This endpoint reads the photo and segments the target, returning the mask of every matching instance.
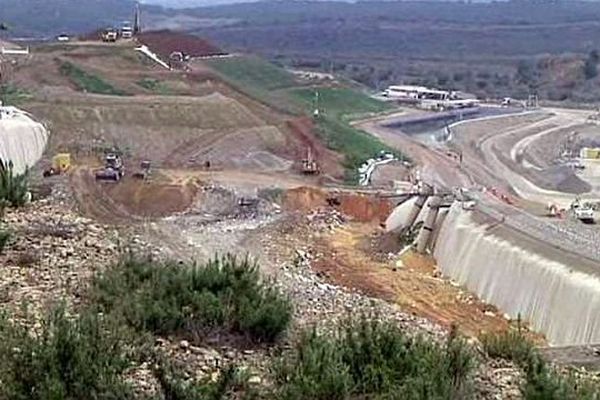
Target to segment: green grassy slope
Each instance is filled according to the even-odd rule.
[[[318,109],[322,112],[316,120],[320,137],[329,148],[345,155],[346,177],[348,181],[356,181],[356,170],[360,164],[382,150],[391,151],[391,149],[376,138],[364,132],[354,128],[348,123],[350,119],[388,111],[394,108],[390,105],[373,99],[358,90],[347,88],[315,87],[301,86],[292,74],[263,60],[253,57],[234,57],[234,58],[210,60],[206,63],[212,68],[227,82],[240,91],[278,110],[295,115],[312,115],[315,108],[315,91],[319,93]]]
[[[85,71],[71,62],[63,62],[60,67],[60,73],[69,78],[78,89],[85,92],[92,93],[110,95],[126,95],[126,93],[121,90],[114,87],[99,77],[90,73]]]

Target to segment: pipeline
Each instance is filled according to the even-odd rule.
[[[463,210],[456,202],[448,213],[437,237],[434,255],[443,274],[476,294],[485,301],[498,307],[512,318],[520,317],[529,322],[533,329],[544,334],[552,345],[572,345],[600,343],[600,277],[590,269],[585,269],[575,261],[564,261],[557,257],[547,257],[546,252],[543,256],[535,246],[528,246],[527,241],[511,239],[514,235],[495,232],[503,227],[492,228],[490,224],[475,221],[471,212]]]

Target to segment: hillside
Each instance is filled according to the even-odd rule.
[[[500,98],[507,96],[526,98],[529,93],[536,92],[543,98],[587,101],[600,99],[600,82],[578,76],[561,79],[561,67],[549,65],[562,63],[562,57],[583,61],[597,46],[596,39],[600,34],[600,4],[596,2],[494,2],[490,3],[434,2],[417,2],[301,3],[266,3],[254,6],[242,4],[187,11],[191,15],[238,22],[197,29],[197,33],[209,37],[228,50],[257,52],[281,64],[306,69],[333,70],[378,90],[396,82],[421,84],[476,93],[482,97]],[[519,65],[542,65],[540,75],[559,75],[552,81],[546,77],[538,82],[524,81],[519,74]]]

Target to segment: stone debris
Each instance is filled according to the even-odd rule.
[[[12,233],[11,241],[0,256],[0,289],[2,305],[11,310],[15,316],[24,316],[27,312],[37,318],[45,307],[64,301],[67,306],[78,304],[88,282],[93,275],[118,260],[119,248],[119,234],[115,231],[95,223],[72,212],[68,208],[55,204],[48,200],[41,200],[16,210],[7,210],[4,220],[7,227]],[[27,310],[23,310],[22,304],[27,304]]]
[[[347,219],[343,214],[336,210],[332,208],[325,209],[318,209],[307,215],[306,218],[310,224],[312,228],[322,231],[327,230],[331,231],[345,223]]]

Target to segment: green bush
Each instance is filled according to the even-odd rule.
[[[208,377],[204,380],[199,382],[187,382],[179,371],[178,372],[167,359],[160,357],[157,363],[157,367],[153,372],[158,381],[165,399],[172,400],[218,400],[232,398],[236,394],[251,393],[247,386],[247,377],[234,367],[228,367],[222,370],[219,376],[214,382]]]
[[[15,174],[12,161],[7,162],[0,159],[0,202],[3,206],[8,205],[14,207],[19,207],[24,205],[28,200],[29,196],[28,171],[22,174]]]
[[[526,365],[533,358],[538,356],[533,342],[524,336],[520,326],[515,329],[500,333],[488,334],[483,334],[479,338],[485,352],[492,358],[503,358],[514,362],[518,365],[522,366]]]
[[[12,236],[12,232],[9,230],[5,228],[0,228],[0,254],[2,253],[9,242]]]
[[[511,360],[525,372],[525,379],[521,387],[521,392],[525,400],[595,400],[600,399],[600,387],[597,382],[593,382],[589,378],[579,377],[571,373],[563,373],[551,366],[544,360],[531,341],[523,335],[520,327],[516,330],[494,334],[483,335],[480,339],[484,350],[490,357]]]
[[[0,319],[0,357],[1,361],[0,366],[0,399],[28,400],[67,399],[133,399],[131,390],[124,382],[121,375],[128,365],[128,357],[124,350],[122,338],[115,325],[101,319],[95,314],[86,314],[80,317],[70,318],[66,315],[63,308],[59,308],[45,319],[39,332],[33,335],[26,328],[19,326],[5,318]]]
[[[256,341],[273,341],[286,329],[291,319],[291,303],[277,292],[261,282],[257,266],[246,259],[241,261],[231,256],[210,261],[205,265],[182,265],[172,262],[159,263],[148,260],[129,258],[95,279],[92,292],[93,300],[104,310],[118,313],[131,325],[137,329],[159,334],[180,333],[189,336],[202,336],[214,331],[226,330],[232,333],[246,335]]]
[[[344,399],[348,398],[449,399],[462,399],[469,395],[470,375],[475,361],[463,340],[453,332],[444,346],[419,337],[410,337],[393,325],[363,318],[358,322],[349,320],[335,335],[325,336],[312,332],[303,336],[293,351],[275,362],[273,370],[277,386],[277,397],[283,399]]]
[[[595,400],[600,399],[600,387],[597,382],[593,382],[590,378],[584,377],[579,377],[572,373],[562,373],[544,362],[541,357],[537,356],[530,359],[524,367],[526,375],[525,381],[521,388],[521,390],[524,400]]]

